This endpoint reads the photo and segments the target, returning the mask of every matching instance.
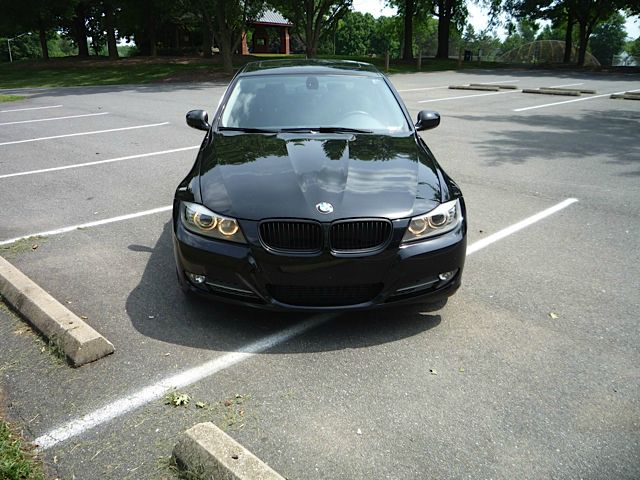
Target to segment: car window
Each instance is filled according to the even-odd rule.
[[[270,129],[336,127],[362,129],[390,133],[410,130],[401,108],[387,85],[383,79],[351,75],[266,75],[262,76],[240,78],[234,86],[223,112],[220,127]]]

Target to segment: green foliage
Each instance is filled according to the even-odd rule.
[[[640,35],[639,37],[632,41],[627,42],[625,49],[629,54],[636,57],[640,57]]]
[[[335,37],[335,53],[341,55],[366,55],[371,53],[371,38],[376,26],[376,22],[374,18],[371,14],[363,14],[359,12],[348,12],[343,18],[338,21]]]
[[[536,21],[525,19],[521,19],[516,26],[511,28],[508,36],[504,41],[502,45],[502,51],[505,52],[518,48],[527,43],[534,42],[538,28]]]
[[[611,65],[613,56],[618,54],[625,48],[626,31],[624,27],[625,23],[625,19],[620,13],[616,12],[610,18],[606,20],[595,29],[593,34],[590,39],[591,52],[598,60],[603,65]]]
[[[383,56],[388,51],[391,58],[399,58],[400,54],[400,35],[402,30],[401,19],[398,17],[386,17],[380,16],[376,21],[375,26],[370,43],[372,53]]]
[[[315,58],[321,41],[334,31],[339,21],[347,15],[350,11],[352,0],[270,0],[270,4],[279,11],[294,24],[293,30],[303,41],[307,55]]]
[[[11,50],[11,54],[14,61],[32,58],[41,58],[41,51],[38,38],[36,35],[29,35],[31,34],[21,36],[10,41]],[[0,38],[0,61],[5,62],[9,62],[9,52],[7,42],[7,38]]]
[[[16,95],[6,95],[0,94],[0,103],[17,101],[25,99],[27,97]]]
[[[0,479],[7,480],[44,480],[44,475],[41,467],[36,461],[33,456],[23,443],[21,438],[4,420],[0,419]]]

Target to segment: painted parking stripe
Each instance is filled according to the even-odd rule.
[[[90,162],[47,168],[0,175],[0,179],[45,173],[78,168],[110,163],[149,157],[162,155],[198,149],[198,145],[195,146],[185,147],[161,151],[127,156]]]
[[[526,107],[512,110],[515,112],[519,112],[536,109],[549,107],[564,104],[582,101],[585,101],[597,98],[607,97],[611,95],[618,95],[623,94],[626,92],[636,92],[640,91],[640,89],[636,89],[632,90],[628,90],[617,92],[608,93],[604,94],[564,101],[557,102],[541,105]]]
[[[23,111],[40,110],[44,109],[59,108],[63,106],[64,105],[55,105],[51,106],[34,107],[26,108],[13,109],[5,110],[0,110],[0,113],[18,112]]]
[[[74,137],[77,136],[89,135],[105,133],[138,129],[155,127],[159,126],[168,125],[170,122],[161,122],[163,123],[150,124],[127,127],[94,131],[76,133],[53,136],[44,137],[29,139],[14,141],[0,143],[0,146],[10,145],[49,140],[53,139]]]
[[[556,85],[549,87],[543,87],[546,88],[561,88],[575,86],[579,86],[584,84],[584,82],[580,82],[582,83],[574,83],[570,84]]]
[[[552,215],[578,201],[576,198],[570,198],[521,221],[472,244],[467,249],[467,256],[480,250],[491,244],[503,239],[523,229]]]
[[[509,94],[518,93],[522,90],[508,90],[510,91],[493,92],[489,93],[477,94],[461,96],[453,97],[449,97],[438,99],[422,100],[416,103],[425,103],[445,101],[462,99],[469,98],[488,96],[505,94]]]
[[[428,90],[445,89],[450,87],[446,85],[447,86],[428,87],[397,90],[399,92],[403,92],[424,91]],[[519,80],[504,80],[506,81],[484,82],[481,83],[485,84],[493,84],[514,83],[519,82]]]
[[[338,314],[321,314],[299,323],[240,348],[234,352],[228,353],[200,365],[184,371],[148,386],[128,396],[115,401],[79,419],[71,421],[37,438],[34,442],[40,451],[49,449],[57,444],[110,421],[149,403],[160,398],[172,389],[184,388],[230,367],[304,333],[336,317]]]
[[[56,229],[27,235],[6,240],[0,241],[0,245],[5,245],[9,244],[32,237],[48,237],[70,232],[75,230],[89,228],[127,220],[168,211],[172,209],[172,205],[169,205],[152,209],[96,221],[64,227]]]
[[[338,314],[325,314],[312,317],[307,320],[257,341],[214,359],[166,378],[122,398],[118,399],[79,418],[70,421],[38,437],[34,442],[40,451],[49,449],[58,444],[111,421],[164,396],[169,390],[184,388],[215,374],[304,333],[335,318]],[[576,199],[571,198],[522,221],[468,247],[467,256],[499,240],[539,221],[576,202]]]
[[[67,116],[46,118],[27,120],[8,122],[0,123],[0,126],[19,124],[31,123],[40,122],[53,121],[69,119],[88,117],[95,116],[108,115],[110,112],[101,112],[97,113],[86,114]]]
[[[417,88],[407,89],[397,90],[397,91],[402,93],[403,92],[424,91],[429,90],[444,89],[449,87],[447,86],[437,86],[435,87],[429,87]]]

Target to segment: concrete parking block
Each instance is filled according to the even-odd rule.
[[[552,95],[575,96],[581,96],[580,91],[572,91],[556,89],[546,88],[538,88],[536,89],[523,89],[521,93],[543,94]]]
[[[450,84],[449,89],[467,90],[488,91],[499,91],[500,89],[499,87],[495,86],[491,86],[487,85],[483,86],[478,85],[472,86],[474,85],[451,85]]]
[[[46,337],[62,349],[73,365],[77,367],[96,360],[114,352],[114,345],[65,307],[5,259],[0,256],[0,293],[4,299]]]
[[[472,84],[468,85],[449,85],[449,89],[467,90],[488,91],[498,91],[501,89],[497,86],[491,85],[475,85]]]
[[[474,83],[470,83],[469,86],[476,87],[492,87],[500,89],[505,89],[514,90],[518,89],[518,86],[514,85],[506,84],[492,84]]]
[[[611,99],[615,99],[636,100],[640,100],[640,94],[633,92],[627,92],[623,94],[611,94],[610,97]]]
[[[570,88],[558,87],[544,87],[541,89],[548,90],[558,91],[569,92],[577,92],[583,94],[596,94],[597,92],[596,90],[592,89]]]
[[[211,422],[204,422],[196,425],[183,433],[173,451],[174,457],[179,465],[193,473],[208,479],[223,480],[285,480],[283,477],[220,429]]]

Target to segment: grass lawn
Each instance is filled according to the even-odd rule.
[[[0,88],[47,87],[130,84],[142,84],[156,82],[227,81],[231,76],[223,72],[219,58],[212,59],[179,57],[133,57],[112,61],[102,58],[79,59],[74,57],[52,59],[48,61],[34,60],[0,64]],[[458,62],[454,60],[445,60],[423,59],[421,71],[437,71],[457,69]],[[265,59],[304,58],[304,55],[253,55],[249,56],[235,56],[234,67],[238,68],[248,61]],[[416,62],[391,61],[388,73],[409,73],[416,72]],[[375,64],[380,70],[384,70],[384,58],[337,56],[323,56],[319,58],[356,60]],[[495,68],[501,64],[468,62],[463,64],[461,68]],[[1,99],[8,96],[1,96],[0,101],[9,101]]]
[[[0,95],[0,103],[7,102],[9,102],[21,100],[25,98],[24,96],[14,95]]]
[[[21,437],[15,430],[0,417],[0,479],[5,480],[44,480],[45,477],[40,464],[34,457],[27,446],[25,446]]]

